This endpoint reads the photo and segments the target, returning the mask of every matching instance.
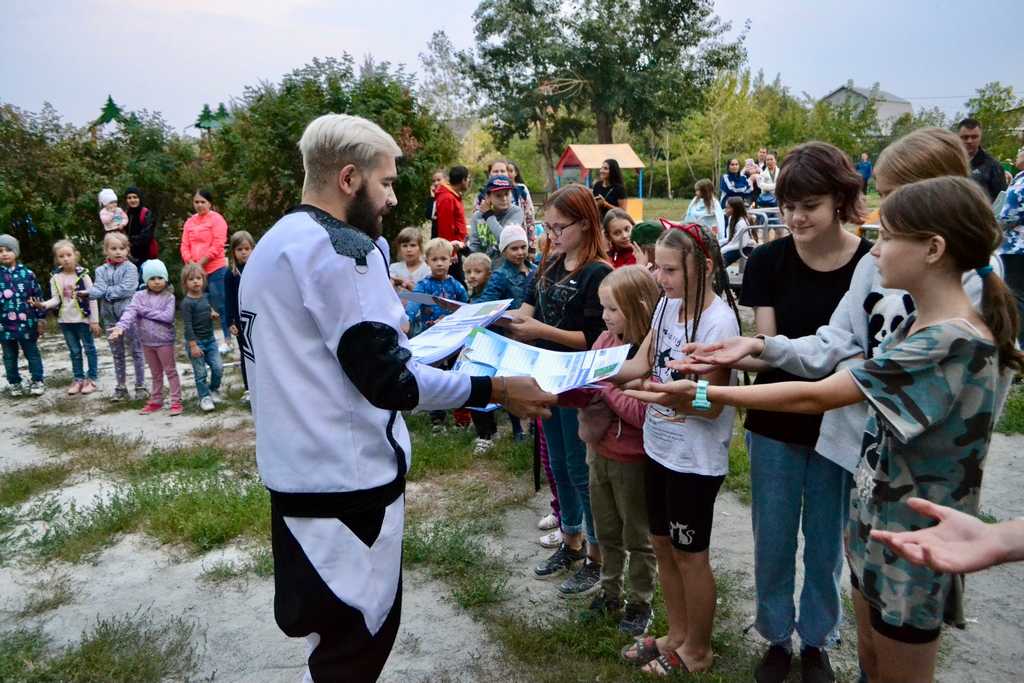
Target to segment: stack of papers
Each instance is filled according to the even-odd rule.
[[[629,349],[628,345],[577,352],[558,352],[533,347],[501,336],[486,329],[473,329],[468,339],[463,352],[455,366],[456,371],[475,376],[532,376],[543,390],[556,394],[589,385],[617,374],[626,360]]]
[[[400,298],[430,306],[436,303],[445,307],[453,306],[457,307],[454,312],[440,319],[430,328],[409,340],[409,347],[415,360],[427,364],[436,363],[459,351],[475,328],[488,326],[500,317],[512,303],[512,299],[508,299],[474,304],[462,304],[420,293],[401,293]]]

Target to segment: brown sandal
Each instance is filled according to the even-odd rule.
[[[636,666],[643,666],[656,659],[661,654],[657,646],[656,638],[647,636],[636,638],[633,643],[624,647],[620,653],[623,660]]]

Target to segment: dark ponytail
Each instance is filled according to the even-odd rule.
[[[983,280],[981,316],[992,334],[998,350],[1000,366],[1010,368],[1017,372],[1024,370],[1024,355],[1016,346],[1020,323],[1020,314],[1015,297],[1000,277],[993,273],[989,262],[992,254],[1002,241],[1002,235],[987,197],[973,180],[965,177],[946,176],[919,181],[903,186],[888,196],[882,204],[880,212],[883,227],[890,233],[903,237],[926,239],[936,235],[944,238],[947,253],[960,273],[975,270]]]

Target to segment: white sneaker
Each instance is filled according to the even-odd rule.
[[[539,538],[539,543],[542,547],[549,548],[557,548],[561,546],[562,542],[562,535],[560,530],[556,530]]]
[[[210,396],[206,396],[201,399],[199,404],[201,409],[205,412],[209,412],[215,410],[215,406],[213,401]]]
[[[559,527],[559,519],[552,513],[550,513],[539,520],[537,527],[541,530],[551,530]]]
[[[221,404],[224,400],[219,390],[211,390],[209,396],[212,400],[214,404]]]
[[[23,386],[20,382],[16,384],[8,384],[8,393],[10,397],[20,397],[24,395],[25,391]]]
[[[491,439],[477,438],[474,445],[474,455],[483,455],[490,451],[494,444]]]
[[[250,394],[248,390],[246,390],[240,398],[240,401],[245,402],[250,402]]]

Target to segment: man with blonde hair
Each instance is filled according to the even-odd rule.
[[[305,173],[302,202],[278,221],[257,244],[248,261],[240,284],[240,316],[256,433],[256,461],[271,498],[271,524],[275,574],[275,618],[288,636],[308,638],[307,681],[375,681],[393,647],[401,612],[401,555],[404,518],[404,484],[411,457],[410,437],[400,411],[442,409],[502,402],[511,413],[541,415],[555,398],[541,391],[531,378],[474,378],[421,365],[412,359],[402,327],[403,307],[390,285],[386,256],[375,242],[381,233],[383,216],[395,206],[396,158],[402,154],[392,137],[375,124],[359,117],[331,114],[311,121],[299,142]]]

